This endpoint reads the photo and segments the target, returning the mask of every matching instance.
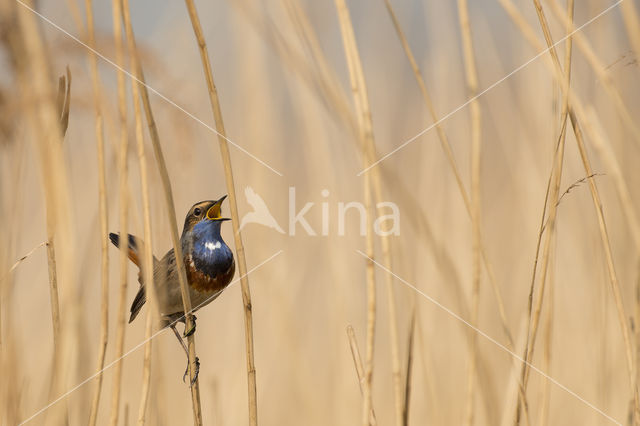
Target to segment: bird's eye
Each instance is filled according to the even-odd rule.
[[[196,208],[195,210],[194,208],[194,215],[196,216],[200,216],[201,212],[201,209],[200,208]]]

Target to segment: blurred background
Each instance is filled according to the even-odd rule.
[[[385,1],[372,2],[347,1],[369,98],[377,159],[421,134],[367,173],[379,173],[382,199],[399,206],[399,234],[389,237],[396,314],[397,342],[390,337],[388,272],[375,266],[377,297],[372,396],[377,425],[397,424],[391,348],[397,346],[408,424],[514,424],[522,362],[504,349],[522,356],[527,334],[528,302],[547,190],[561,127],[562,94],[543,35],[533,0],[474,0],[468,6],[480,115],[479,224],[486,261],[476,276],[472,220]],[[367,296],[365,242],[355,210],[347,214],[345,236],[338,233],[339,203],[364,202],[365,181],[357,118],[337,8],[332,2],[295,1],[196,2],[212,65],[228,138],[243,149],[230,145],[240,217],[253,210],[244,193],[248,186],[260,195],[285,233],[253,223],[241,229],[249,270],[253,310],[259,425],[347,425],[361,422],[363,400],[346,329],[352,324],[363,360],[366,352]],[[36,415],[28,424],[55,424],[61,419],[50,413],[64,411],[69,424],[87,424],[93,399],[100,338],[101,308],[108,302],[108,340],[97,424],[109,424],[112,413],[120,278],[119,251],[109,245],[109,300],[102,299],[97,135],[84,1],[2,1],[0,35],[0,424],[20,424],[68,390],[75,389],[51,408]],[[534,302],[542,300],[532,364],[576,395],[531,370],[526,394],[529,424],[631,424],[636,361],[640,251],[636,210],[640,208],[638,116],[638,1],[584,0],[575,3],[575,27],[585,24],[573,46],[571,86],[601,202],[623,308],[616,304],[598,219],[575,136],[568,122],[557,217],[549,245],[548,271],[543,275],[538,261]],[[185,5],[180,2],[131,1],[131,19],[170,176],[179,228],[193,203],[227,194],[215,127],[197,44]],[[465,64],[459,2],[395,0],[390,2],[420,71],[452,151],[466,194],[472,191],[472,120]],[[204,425],[248,425],[246,362],[241,288],[237,282],[198,314],[197,346]],[[103,123],[108,231],[120,231],[118,82],[111,1],[94,2],[95,50],[113,63],[97,58]],[[186,358],[170,330],[153,339],[148,425],[189,424],[192,420],[189,386],[181,381]],[[68,126],[57,157],[46,158],[38,119],[42,100],[30,73],[38,59],[46,64],[44,81],[54,88],[68,65],[72,77]],[[117,424],[136,423],[141,396],[146,307],[141,318],[125,327],[124,349]],[[159,258],[172,246],[162,186],[145,121],[143,131],[148,163],[153,253]],[[143,235],[142,199],[130,79],[126,77],[128,154],[128,231]],[[16,266],[15,262],[47,239],[47,204],[59,211],[56,237],[62,361],[55,362],[47,251],[42,245]],[[566,48],[565,0],[542,1],[561,64]],[[289,222],[307,203],[314,203],[305,217],[317,235],[309,235],[299,223],[291,236]],[[138,288],[136,267],[129,263],[126,311]],[[40,41],[45,55],[36,59],[25,46],[34,38]],[[234,248],[233,227],[224,224],[222,237]],[[383,264],[382,239],[375,235],[375,259]],[[475,323],[486,336],[479,335],[459,319]],[[631,340],[624,344],[621,311]],[[538,299],[542,275],[547,279],[542,299]],[[290,188],[295,188],[295,205],[291,213]],[[53,199],[46,203],[46,187],[53,188]],[[323,213],[330,227],[323,236]],[[131,70],[125,44],[125,69]],[[477,300],[473,296],[474,282],[479,282]],[[485,265],[491,264],[494,287]]]

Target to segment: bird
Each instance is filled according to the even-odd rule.
[[[270,212],[263,199],[254,191],[252,187],[249,186],[245,188],[245,196],[249,204],[253,207],[254,211],[246,213],[243,217],[239,229],[241,230],[249,223],[257,223],[274,229],[283,235],[285,232],[279,225],[273,216]]]
[[[235,261],[231,250],[221,237],[221,227],[223,222],[231,219],[221,217],[221,207],[226,195],[216,201],[208,200],[195,203],[190,209],[186,217],[181,238],[181,245],[192,307],[192,313],[210,303],[219,296],[232,280],[235,272]],[[171,328],[188,357],[188,348],[176,327],[177,322],[185,323],[184,337],[188,337],[196,331],[195,316],[193,316],[192,327],[187,330],[175,253],[173,247],[159,261],[154,255],[153,262],[153,278],[156,291],[161,328]],[[129,323],[135,320],[147,299],[146,286],[142,272],[142,251],[145,245],[140,238],[129,234],[127,240],[127,256],[139,269],[139,279],[140,287],[131,305]],[[120,247],[121,239],[120,234],[110,233],[109,238],[116,247]],[[196,357],[196,369],[191,385],[195,383],[200,367],[199,361]],[[188,361],[183,378],[183,382],[191,366]]]

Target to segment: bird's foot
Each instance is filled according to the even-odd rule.
[[[188,337],[194,334],[196,330],[196,319],[197,319],[195,315],[192,315],[192,324],[190,328],[188,330],[186,327],[186,321],[185,324],[185,329],[183,335],[183,337]]]
[[[193,385],[196,381],[198,377],[200,366],[199,358],[197,356],[195,359],[195,372],[193,377],[190,382],[190,386],[194,386]],[[186,369],[183,376],[183,382],[185,382],[185,380],[188,375],[190,368],[190,364],[189,360],[188,360]]]

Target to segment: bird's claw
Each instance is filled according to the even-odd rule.
[[[199,358],[197,356],[195,359],[195,373],[193,378],[190,382],[190,386],[193,386],[196,381],[198,377],[200,366]],[[183,382],[185,382],[185,380],[188,374],[190,369],[190,365],[189,361],[188,361],[186,369],[183,375]]]
[[[192,324],[190,328],[186,330],[186,325],[183,335],[183,337],[188,337],[194,334],[196,330],[196,316],[194,315],[192,315]]]

